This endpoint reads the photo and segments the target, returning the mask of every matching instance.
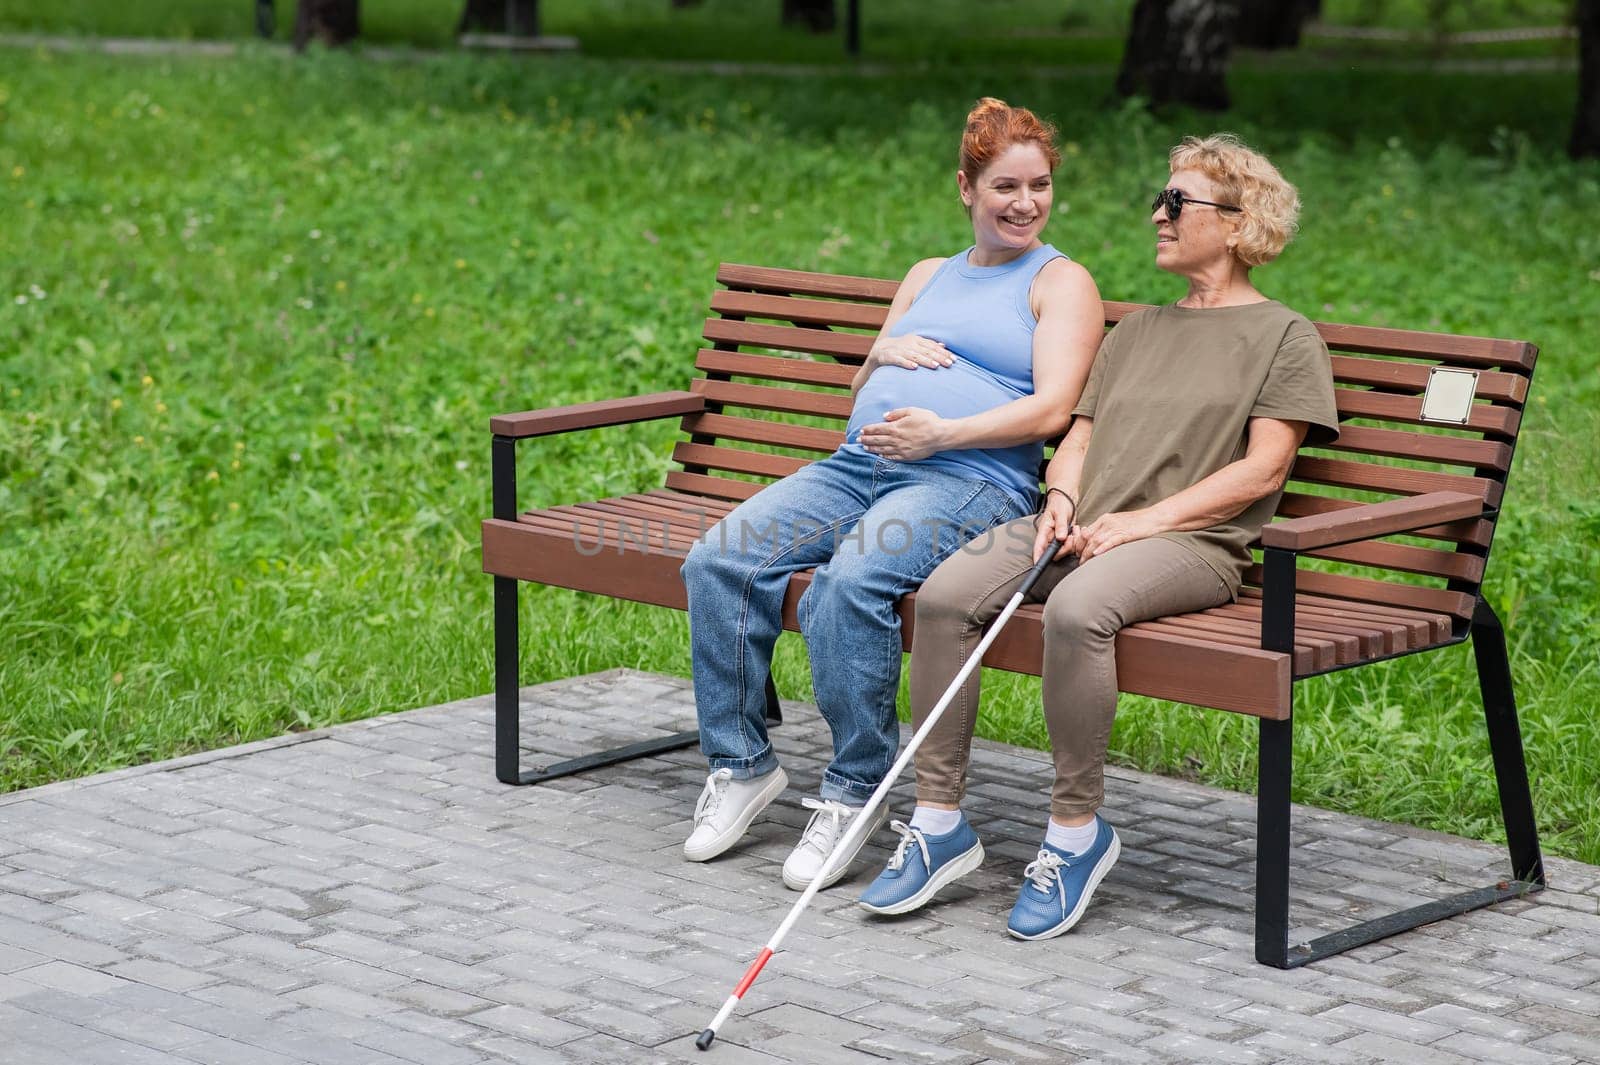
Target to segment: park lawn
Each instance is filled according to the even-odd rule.
[[[914,258],[961,248],[970,234],[953,196],[953,149],[964,110],[980,92],[998,92],[1056,117],[1067,141],[1050,239],[1090,267],[1108,299],[1167,301],[1182,289],[1151,266],[1147,203],[1176,137],[1226,124],[1266,149],[1303,189],[1303,239],[1258,279],[1268,292],[1317,317],[1533,339],[1544,349],[1486,590],[1509,630],[1539,817],[1550,851],[1600,862],[1600,824],[1593,801],[1600,644],[1600,432],[1592,315],[1600,300],[1600,170],[1561,157],[1570,79],[1544,75],[1418,80],[1392,75],[1241,73],[1238,110],[1223,120],[1104,107],[1101,80],[955,71],[907,78],[719,78],[582,59],[533,64],[459,57],[387,64],[338,55],[140,60],[9,51],[0,88],[0,602],[0,790],[481,693],[490,687],[489,580],[479,572],[477,521],[488,512],[489,414],[682,386],[720,259],[898,277]],[[1301,685],[1295,800],[1491,839],[1500,832],[1469,650],[1464,647]],[[523,678],[529,683],[620,665],[687,674],[684,616],[545,588],[525,593]],[[1129,698],[1111,742],[1117,761],[1243,789],[1254,781],[1254,728],[1236,716]],[[523,449],[525,507],[658,486],[675,430],[658,424],[533,442]],[[991,674],[981,733],[1043,746],[1036,680]],[[785,697],[810,696],[803,645],[785,636],[775,667]]]
[[[1026,64],[1065,67],[1114,64],[1120,57],[1134,0],[988,0],[980,6],[963,0],[862,0],[862,57],[869,62],[933,67]],[[541,0],[542,32],[578,38],[584,54],[592,57],[848,64],[841,32],[819,35],[778,25],[779,0],[702,0],[694,6],[676,9],[665,0]],[[1570,21],[1570,0],[1461,0],[1436,11],[1433,0],[1326,0],[1320,22],[1333,26],[1401,30],[1414,36],[1402,41],[1318,40],[1295,53],[1296,62],[1336,63],[1365,55],[1419,59],[1499,56],[1574,57],[1575,44],[1559,40],[1441,44],[1433,39],[1434,32],[1561,26]],[[113,4],[100,0],[0,0],[0,31],[194,39],[245,39],[255,35],[254,5],[245,0],[134,0]],[[462,0],[386,0],[362,5],[363,43],[452,49]],[[295,0],[276,0],[277,38],[285,41],[292,34]],[[846,4],[835,0],[842,21]]]

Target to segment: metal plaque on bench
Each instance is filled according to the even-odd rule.
[[[1422,421],[1463,425],[1467,423],[1472,409],[1478,375],[1476,371],[1462,370],[1436,367],[1431,369],[1421,408]]]

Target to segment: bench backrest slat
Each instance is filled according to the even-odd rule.
[[[705,496],[715,499],[742,501],[756,494],[765,485],[732,478],[707,475],[686,470],[675,470],[668,473],[665,484],[667,488],[686,493]]]
[[[1334,443],[1323,446],[1322,450],[1389,457],[1420,459],[1449,465],[1502,472],[1509,467],[1511,449],[1507,444],[1479,439],[1453,437],[1363,426],[1347,425],[1342,427],[1339,437]],[[1347,403],[1341,395],[1338,404],[1341,415],[1347,414]]]
[[[781,350],[846,358],[858,365],[870,351],[874,336],[864,333],[846,333],[828,329],[758,323],[738,320],[713,318],[705,321],[703,336],[708,340],[719,343],[745,344]]]
[[[856,369],[851,366],[798,359],[701,348],[696,360],[696,368],[711,373],[784,382],[810,384],[843,389],[848,389]]]
[[[682,427],[692,435],[701,435],[735,441],[765,444],[815,452],[819,457],[833,452],[843,440],[842,431],[727,415],[706,413],[686,417]]]
[[[794,458],[788,456],[713,445],[680,442],[674,447],[673,460],[689,466],[776,478],[791,474],[808,464],[810,460]]]
[[[1414,425],[1425,425],[1421,411],[1422,399],[1420,395],[1397,395],[1354,388],[1340,388],[1339,408],[1342,415],[1391,421]],[[1505,439],[1514,438],[1520,424],[1520,411],[1514,407],[1475,403],[1467,424],[1461,428]]]
[[[1334,353],[1331,358],[1335,381],[1341,384],[1378,387],[1390,391],[1420,397],[1428,382],[1428,368],[1420,363],[1381,360],[1368,357],[1350,356]],[[1482,371],[1478,379],[1477,394],[1484,399],[1523,404],[1527,393],[1528,377],[1494,371]]]
[[[691,390],[721,404],[771,412],[847,420],[851,410],[851,400],[848,394],[823,394],[802,390],[736,383],[717,379],[708,374],[707,378],[692,381]]]
[[[1492,479],[1447,474],[1409,466],[1391,466],[1349,460],[1312,457],[1302,454],[1296,461],[1291,471],[1290,480],[1341,488],[1379,492],[1395,495],[1415,495],[1436,491],[1457,491],[1482,496],[1492,505],[1498,505],[1501,485]]]
[[[732,291],[724,289],[714,293],[711,303],[711,311],[725,318],[757,318],[787,321],[797,325],[816,325],[845,326],[869,330],[875,334],[883,325],[888,309],[885,305],[830,301]]]
[[[724,263],[719,268],[716,280],[727,288],[755,293],[831,297],[867,303],[889,304],[898,290],[898,281]]]
[[[1481,519],[1465,519],[1416,530],[1411,536],[1484,547],[1489,544],[1493,526],[1491,522]],[[1326,513],[1359,505],[1360,501],[1288,491],[1283,494],[1278,509],[1278,515],[1285,518],[1299,517]]]
[[[1412,573],[1477,582],[1481,579],[1485,561],[1482,556],[1397,543],[1381,542],[1363,542],[1354,544],[1318,549],[1307,553],[1314,557]]]
[[[682,469],[669,474],[667,488],[729,502],[747,499],[769,481],[838,446],[851,406],[848,385],[882,323],[899,283],[887,280],[723,263],[703,335],[710,345],[695,357],[701,376],[689,386],[708,401],[708,411],[683,419],[689,439],[673,452]],[[1296,461],[1278,513],[1285,518],[1328,513],[1368,501],[1442,490],[1467,491],[1497,508],[1503,493],[1538,348],[1521,341],[1320,322],[1314,323],[1331,349],[1342,438],[1327,447],[1305,449]],[[1340,565],[1339,572],[1303,572],[1300,588],[1381,616],[1394,607],[1440,611],[1460,619],[1469,616],[1493,537],[1495,514],[1433,526],[1406,537],[1322,549],[1308,554]],[[1432,369],[1441,367],[1476,371],[1476,398],[1465,425],[1433,425],[1422,418],[1422,400]],[[1144,305],[1106,301],[1104,311],[1108,328]]]

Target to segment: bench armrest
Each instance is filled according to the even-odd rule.
[[[1451,521],[1482,516],[1488,508],[1481,497],[1455,491],[1437,491],[1416,496],[1357,506],[1322,514],[1312,515],[1267,524],[1261,531],[1260,542],[1263,547],[1301,551],[1332,546],[1409,531]]]
[[[639,422],[703,412],[706,402],[702,396],[685,391],[670,391],[638,396],[498,415],[491,418],[490,427],[495,435],[516,438],[524,438],[556,434],[570,431]]]

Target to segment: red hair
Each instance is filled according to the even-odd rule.
[[[1060,153],[1055,143],[1057,132],[1054,126],[1041,120],[1031,110],[1009,106],[998,98],[986,97],[979,100],[968,115],[960,149],[960,169],[973,181],[1001,153],[1015,144],[1033,144],[1043,152],[1052,171],[1060,164]]]

